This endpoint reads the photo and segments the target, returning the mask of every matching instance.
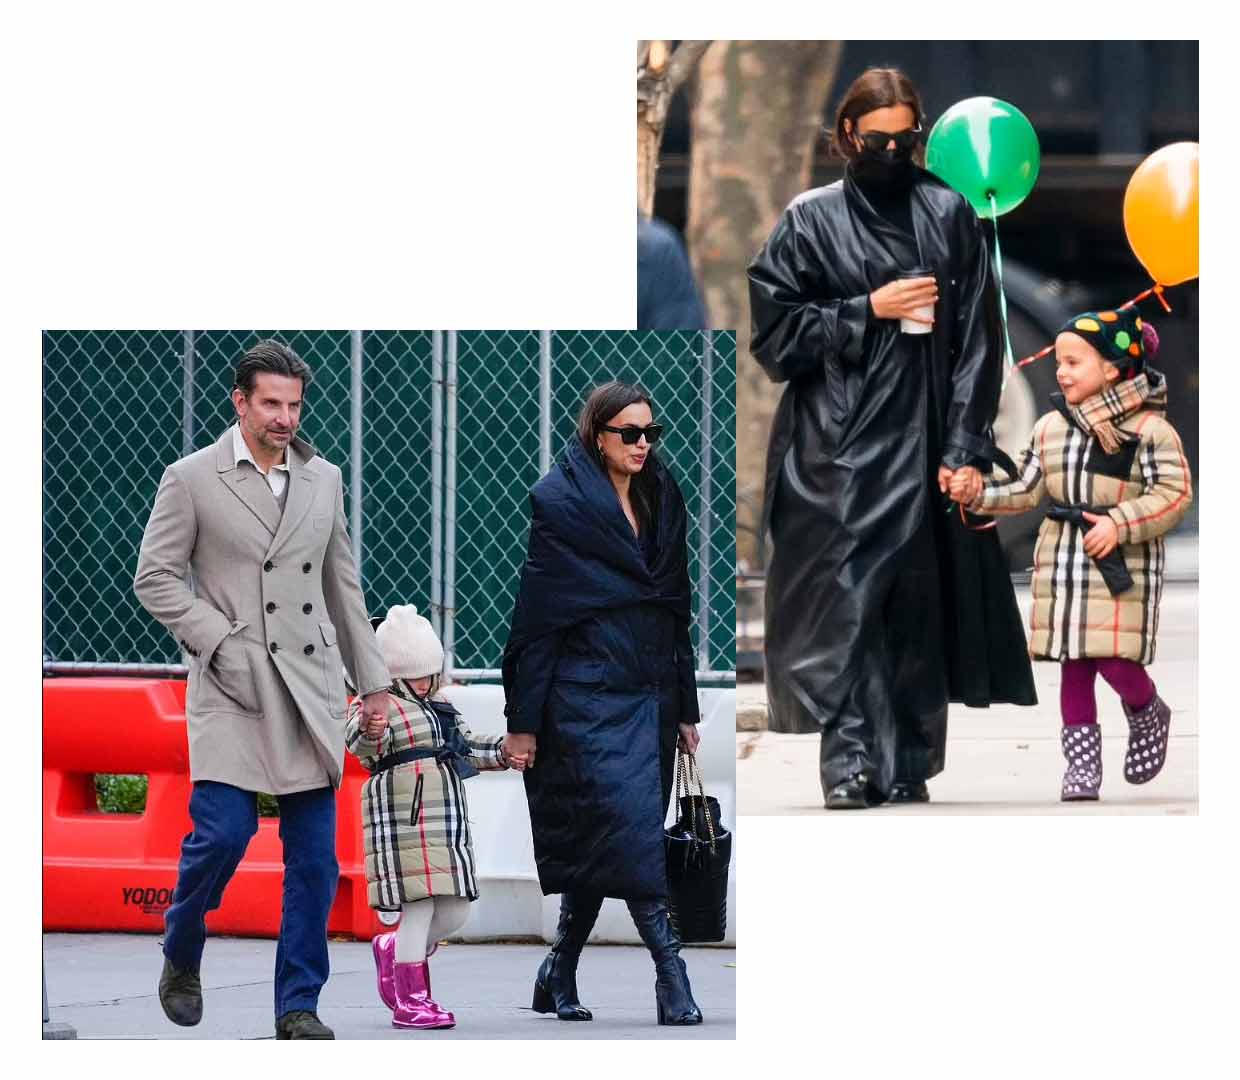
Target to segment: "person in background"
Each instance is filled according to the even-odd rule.
[[[639,212],[637,227],[637,330],[700,330],[706,328],[706,316],[683,244],[675,229],[660,220],[647,218]]]

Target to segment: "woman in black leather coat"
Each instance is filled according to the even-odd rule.
[[[663,836],[677,742],[688,752],[697,749],[699,715],[689,630],[690,608],[685,503],[673,478],[652,449],[660,434],[649,397],[638,387],[615,381],[596,388],[583,408],[577,433],[554,468],[531,490],[532,518],[528,550],[502,665],[511,751],[528,754],[525,779],[540,886],[545,894],[562,893],[558,934],[535,979],[533,1009],[573,1021],[593,1018],[577,999],[576,965],[605,897],[623,898],[655,962],[658,1023],[699,1024],[703,1018],[692,998],[678,939],[669,922]]]
[[[789,206],[749,269],[753,354],[773,380],[789,382],[774,419],[767,463],[765,512],[774,543],[766,596],[766,679],[773,731],[822,731],[820,770],[827,808],[860,808],[886,801],[927,801],[926,781],[944,768],[948,699],[979,707],[1001,701],[1032,705],[1036,700],[1019,612],[997,535],[955,515],[943,494],[955,470],[989,470],[1004,366],[998,300],[981,223],[964,198],[917,165],[923,114],[917,93],[902,72],[872,68],[850,87],[837,117],[832,143],[848,162],[844,180],[801,195]],[[929,334],[902,333],[901,318],[932,322]],[[908,280],[897,276],[920,266],[931,272]]]

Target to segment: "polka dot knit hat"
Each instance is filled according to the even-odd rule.
[[[1101,354],[1103,358],[1119,368],[1123,379],[1130,379],[1145,370],[1146,362],[1157,354],[1159,342],[1154,326],[1143,320],[1135,308],[1121,309],[1082,313],[1072,318],[1060,328],[1059,333],[1073,333],[1083,338]]]

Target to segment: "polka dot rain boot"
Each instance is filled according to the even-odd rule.
[[[1067,765],[1062,782],[1061,801],[1074,801],[1097,800],[1102,779],[1101,734],[1099,724],[1064,725],[1061,732],[1061,746]]]
[[[1156,692],[1149,703],[1141,709],[1131,709],[1125,703],[1124,710],[1129,726],[1129,737],[1124,766],[1124,778],[1131,784],[1145,784],[1158,775],[1164,765],[1168,746],[1171,710]]]

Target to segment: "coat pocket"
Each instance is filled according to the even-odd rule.
[[[1132,471],[1140,443],[1140,437],[1128,436],[1120,445],[1115,454],[1107,454],[1098,441],[1093,440],[1087,452],[1084,468],[1088,472],[1125,481],[1132,479]]]
[[[825,377],[827,390],[829,415],[834,422],[842,425],[847,418],[849,409],[847,395],[846,376],[838,359],[828,358],[825,363]]]
[[[220,711],[242,712],[248,715],[259,715],[261,711],[251,659],[252,647],[238,637],[248,624],[240,622],[234,624],[228,635],[220,642],[207,664],[197,662],[196,668],[198,685],[194,700],[194,708],[203,712]]]
[[[320,622],[319,627],[324,646],[322,658],[324,677],[324,685],[330,713],[333,717],[344,716],[347,705],[347,694],[344,681],[343,664],[337,643],[336,631],[334,625],[328,622]]]

